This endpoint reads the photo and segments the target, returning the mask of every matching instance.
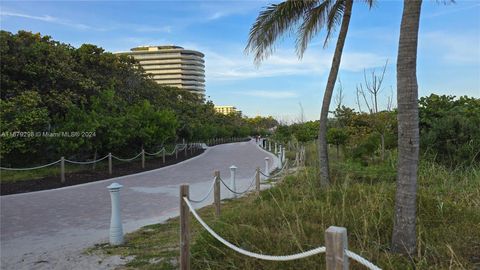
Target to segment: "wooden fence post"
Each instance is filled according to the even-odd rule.
[[[112,173],[112,168],[113,170],[112,165],[112,155],[110,152],[108,155],[108,165],[109,175],[113,174]]]
[[[255,183],[256,189],[256,195],[258,196],[260,192],[260,169],[258,166],[256,169]]]
[[[219,171],[215,171],[214,176],[215,176],[214,191],[214,199],[215,211],[215,215],[218,219],[220,216],[220,203],[221,199],[220,188],[220,173]]]
[[[190,238],[189,214],[189,208],[183,198],[185,197],[189,198],[189,185],[183,184],[180,187],[180,270],[190,270],[190,260],[189,256]]]
[[[142,155],[141,153],[142,163],[142,169],[146,168],[145,167],[145,151],[142,147],[142,153],[141,151]]]
[[[343,227],[330,226],[325,232],[326,259],[326,270],[348,270],[349,266],[348,258],[345,252],[346,249],[348,249],[347,230]]]
[[[61,183],[65,183],[65,159],[63,155],[61,158],[60,168],[61,166],[60,170],[61,170],[60,174],[61,172]]]

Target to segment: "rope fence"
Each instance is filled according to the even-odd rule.
[[[238,192],[229,187],[229,185],[225,183],[225,181],[221,178],[219,178],[220,182],[231,192],[238,195],[242,195],[248,192],[255,182],[256,178],[256,174],[254,177],[247,188],[243,191],[242,192]]]
[[[51,166],[56,164],[62,161],[60,160],[58,160],[47,164],[34,167],[26,168],[14,168],[0,167],[1,170],[12,171],[23,171],[34,170],[43,168]]]
[[[124,159],[116,156],[115,155],[111,155],[111,157],[119,161],[127,162],[132,161],[139,157],[143,154],[145,153],[141,152],[140,153],[131,158]]]
[[[215,215],[217,219],[220,215],[220,182],[231,192],[235,195],[242,195],[248,192],[255,182],[257,195],[259,194],[260,188],[260,177],[271,178],[276,177],[288,171],[288,160],[283,160],[279,157],[282,165],[281,170],[274,175],[269,175],[268,166],[264,172],[257,168],[253,179],[245,190],[240,192],[236,191],[235,184],[235,178],[236,166],[230,167],[231,171],[232,186],[228,185],[220,176],[220,171],[215,171],[213,180],[207,193],[199,200],[194,200],[190,199],[189,190],[189,185],[180,185],[180,270],[190,270],[190,239],[189,212],[191,212],[200,225],[213,237],[227,247],[243,255],[257,259],[271,261],[288,261],[306,258],[318,254],[325,253],[326,257],[326,270],[343,269],[348,269],[349,259],[354,260],[371,270],[382,270],[369,261],[352,251],[348,250],[347,232],[346,228],[341,227],[331,226],[325,231],[325,246],[321,246],[305,251],[298,253],[286,255],[271,255],[253,252],[242,248],[230,242],[222,237],[211,228],[200,216],[191,204],[205,201],[213,191],[214,195]],[[301,158],[303,148],[296,156],[292,166],[298,170],[299,165],[303,164]],[[277,149],[283,149],[277,146]]]
[[[157,156],[161,155],[162,157],[163,164],[167,163],[166,162],[166,156],[171,156],[175,154],[175,159],[178,159],[179,152],[184,151],[185,158],[188,154],[186,149],[189,149],[191,154],[196,150],[202,148],[202,143],[183,143],[181,144],[176,144],[174,148],[171,152],[167,152],[165,147],[163,147],[158,151],[153,153],[147,152],[144,150],[130,158],[125,158],[119,157],[110,153],[103,157],[97,159],[84,161],[77,161],[64,158],[66,157],[61,157],[59,160],[46,164],[34,167],[18,168],[0,167],[0,170],[9,171],[25,171],[36,170],[52,166],[60,163],[60,177],[61,183],[65,183],[65,165],[66,163],[78,165],[86,165],[95,164],[107,159],[108,159],[108,171],[110,175],[113,174],[113,159],[122,162],[131,162],[137,159],[141,158],[141,166],[143,170],[145,168],[145,164],[146,156]]]
[[[199,215],[191,203],[196,201],[189,199],[189,185],[180,185],[180,231],[181,235],[180,252],[180,269],[185,270],[190,270],[189,248],[190,244],[190,235],[189,218],[188,213],[191,212],[195,218],[210,235],[227,247],[241,254],[252,258],[270,261],[287,261],[301,259],[326,252],[326,262],[327,270],[342,269],[348,269],[349,262],[348,258],[354,260],[372,270],[382,270],[379,267],[352,251],[348,250],[347,232],[346,228],[341,227],[331,226],[325,231],[325,238],[326,244],[310,250],[288,255],[270,255],[248,251],[233,244],[216,233]],[[202,200],[205,200],[211,192],[213,188],[220,178],[215,177],[214,182],[211,186],[212,187]],[[224,183],[227,188],[229,186]]]
[[[206,200],[212,192],[213,191],[216,180],[216,176],[213,180],[209,190],[202,198],[203,199],[196,200],[190,199],[190,201],[196,203],[200,203]]]
[[[196,219],[212,236],[225,245],[241,254],[254,258],[259,259],[273,261],[286,261],[304,258],[306,257],[325,252],[325,247],[320,247],[304,252],[296,254],[282,256],[268,255],[251,252],[238,247],[229,242],[220,236],[207,225],[201,218],[190,203],[189,199],[187,197],[183,197],[184,202],[185,202],[189,209]]]
[[[152,156],[156,156],[162,153],[166,155],[172,155],[179,151],[197,149],[202,147],[202,143],[185,143],[181,144],[177,144],[171,152],[167,153],[165,147],[154,153],[151,153],[144,151],[143,155]],[[1,167],[0,165],[0,170],[11,171],[21,171],[34,170],[43,168],[54,165],[62,161],[60,158],[59,160],[46,164],[34,167],[21,168],[17,168]],[[224,143],[229,142],[236,142],[244,140],[246,138],[231,138],[221,138],[209,139],[207,145],[213,144],[212,145]],[[73,164],[84,165],[93,164],[101,161],[109,157],[108,155],[104,156],[104,157],[90,161],[76,161],[72,160],[64,159],[65,162]],[[141,151],[140,153],[131,158],[121,158],[114,155],[111,156],[117,160],[126,162],[134,160],[143,154]]]
[[[75,164],[81,165],[85,165],[97,163],[109,157],[109,155],[107,155],[103,157],[102,158],[91,161],[76,161],[65,159],[65,162]]]
[[[160,153],[164,153],[165,152],[165,148],[163,147],[162,149],[154,153],[150,153],[145,151],[145,154],[149,156],[156,156],[160,154]]]
[[[272,175],[266,174],[264,172],[260,172],[264,177],[269,178],[275,178],[279,176],[280,175],[285,172],[285,168],[286,169],[288,164],[288,160],[286,160],[283,165],[281,169],[276,173]],[[295,162],[296,164],[296,161]]]

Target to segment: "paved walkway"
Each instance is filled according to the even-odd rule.
[[[1,238],[1,269],[80,269],[95,268],[90,264],[74,259],[83,249],[97,243],[108,241],[110,214],[110,197],[106,187],[113,182],[118,182],[124,186],[120,194],[124,231],[131,231],[145,225],[165,221],[168,217],[178,216],[178,185],[182,183],[190,183],[191,199],[199,198],[207,191],[212,180],[214,170],[220,170],[222,178],[228,183],[230,178],[229,166],[233,165],[237,166],[237,190],[242,190],[249,185],[256,167],[264,168],[265,164],[264,157],[269,156],[272,164],[273,155],[267,153],[257,146],[254,141],[226,144],[209,148],[201,155],[178,164],[142,173],[81,185],[52,190],[4,196],[0,197],[1,216],[0,220]],[[221,197],[230,197],[231,193],[223,189]],[[214,199],[210,198],[198,207],[211,203]]]

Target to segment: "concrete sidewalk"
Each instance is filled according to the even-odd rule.
[[[277,161],[274,157],[257,146],[254,141],[220,145],[209,148],[201,155],[178,164],[138,174],[52,190],[2,196],[0,198],[1,209],[0,218],[1,269],[110,269],[116,261],[104,262],[96,262],[94,257],[80,256],[81,250],[94,244],[108,241],[110,214],[110,197],[106,187],[114,181],[124,186],[120,194],[124,231],[128,232],[148,224],[157,223],[178,215],[178,186],[182,183],[190,183],[191,199],[200,198],[210,187],[214,170],[220,170],[222,178],[229,184],[230,174],[229,167],[233,165],[237,166],[237,190],[243,190],[249,185],[257,166],[264,170],[266,156],[270,157],[270,168],[274,167]],[[232,193],[222,190],[222,197],[230,197]],[[198,207],[211,203],[214,199],[210,198]]]

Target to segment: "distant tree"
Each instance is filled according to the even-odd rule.
[[[347,142],[348,138],[348,134],[345,129],[339,128],[330,128],[328,131],[327,135],[327,139],[330,144],[334,144],[336,146],[337,158],[338,160],[339,156],[339,147],[343,145]]]
[[[136,145],[140,148],[152,149],[163,145],[167,141],[175,138],[175,131],[178,124],[174,113],[166,110],[159,110],[152,106],[147,100],[133,105],[127,108],[125,124],[128,128],[125,128],[128,142],[131,144]]]
[[[360,103],[361,103],[358,97],[362,97],[370,115],[370,119],[373,128],[380,136],[381,159],[385,160],[385,139],[386,133],[390,130],[394,123],[393,114],[389,113],[391,106],[391,101],[390,96],[387,100],[388,102],[386,111],[379,111],[378,106],[380,94],[383,90],[382,86],[388,62],[387,60],[380,74],[377,74],[375,69],[371,70],[369,77],[364,69],[364,84],[361,83],[357,85],[356,90],[358,106],[361,108]]]

